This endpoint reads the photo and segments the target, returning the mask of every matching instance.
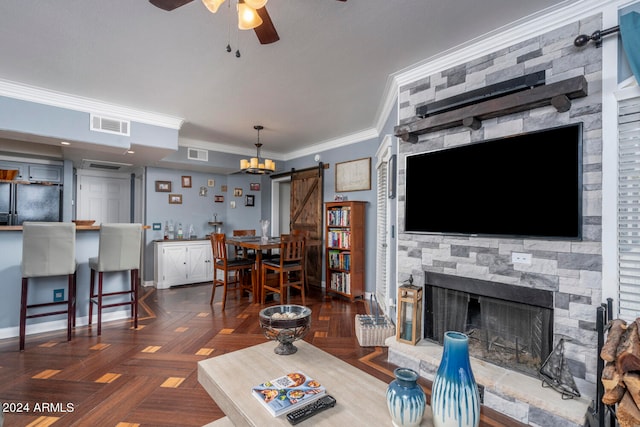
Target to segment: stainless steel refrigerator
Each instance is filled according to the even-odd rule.
[[[58,222],[61,218],[61,199],[62,191],[60,185],[39,184],[35,183],[5,182],[0,182],[0,225],[21,225],[25,221],[41,221]]]

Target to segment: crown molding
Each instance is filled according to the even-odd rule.
[[[178,145],[181,147],[196,148],[225,153],[251,157],[255,156],[256,152],[256,148],[239,147],[239,146],[226,143],[214,142],[200,140],[188,138],[180,138]],[[287,159],[280,153],[275,153],[264,149],[264,146],[260,149],[261,157],[267,157],[273,160],[278,160],[283,161]]]
[[[338,148],[372,139],[378,138],[379,134],[378,130],[374,128],[369,128],[341,137],[321,142],[305,148],[287,153],[284,160],[290,160],[328,150]]]
[[[130,121],[179,130],[184,123],[184,119],[167,115],[139,110],[91,99],[66,94],[4,80],[0,80],[0,96],[22,100],[81,112],[92,113],[113,118],[125,119]]]
[[[426,59],[393,74],[396,84],[400,87],[448,68],[464,63],[539,35],[580,19],[594,14],[601,13],[606,6],[620,4],[620,0],[588,0],[576,1],[568,0],[504,26]],[[573,39],[567,42],[572,43]]]

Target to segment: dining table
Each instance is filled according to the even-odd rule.
[[[261,303],[261,290],[262,278],[261,265],[263,257],[263,253],[275,249],[279,249],[281,240],[280,236],[271,237],[251,236],[233,236],[226,239],[226,243],[230,245],[236,246],[255,251],[256,256],[255,261],[255,276],[256,282],[254,287],[255,291],[253,294],[253,303]]]

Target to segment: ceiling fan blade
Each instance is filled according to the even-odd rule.
[[[194,0],[149,0],[150,3],[157,7],[166,11],[171,11],[190,2]]]
[[[279,40],[279,36],[271,19],[267,11],[266,6],[256,10],[259,16],[262,18],[263,22],[260,26],[256,27],[254,30],[261,44],[268,44],[273,43]]]

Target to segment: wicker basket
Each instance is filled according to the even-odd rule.
[[[380,346],[385,346],[385,340],[389,337],[395,335],[395,327],[391,322],[387,316],[356,315],[355,323],[356,335],[359,343],[361,347]]]
[[[370,307],[373,312],[373,315],[356,315],[355,323],[356,335],[359,342],[360,346],[364,347],[375,346],[385,346],[385,340],[389,337],[395,335],[395,326],[387,316],[383,315],[379,312],[379,308],[376,296],[373,293],[370,298]]]

